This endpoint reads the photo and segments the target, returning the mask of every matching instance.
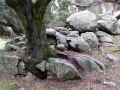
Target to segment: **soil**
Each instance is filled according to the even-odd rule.
[[[48,77],[46,80],[41,80],[37,78],[36,79],[32,79],[27,81],[23,80],[24,76],[15,76],[17,77],[13,80],[18,81],[14,83],[14,89],[17,90],[120,90],[120,60],[116,61],[111,61],[106,58],[105,54],[102,54],[98,49],[94,49],[92,55],[89,55],[100,61],[104,63],[106,67],[106,72],[104,73],[94,73],[86,72],[81,69],[78,70],[80,74],[81,74],[83,78],[81,79],[71,80],[64,82],[60,82],[57,80],[49,76]],[[103,47],[106,54],[107,53],[112,54],[120,58],[120,36],[114,36],[114,39],[116,46],[112,47]],[[72,55],[76,55],[76,54],[80,55],[84,55],[84,53],[80,53],[72,51],[65,50],[64,52],[68,54],[70,58]],[[115,83],[116,85],[116,87],[111,87],[103,84],[104,81],[111,81]],[[72,61],[71,59],[67,60],[69,61],[75,65]],[[76,65],[75,67],[77,67]]]

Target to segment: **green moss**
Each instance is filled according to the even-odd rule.
[[[44,56],[43,60],[47,60],[49,57],[53,57],[54,56],[54,52],[53,51],[50,47],[47,41],[46,40],[46,45],[45,49]]]

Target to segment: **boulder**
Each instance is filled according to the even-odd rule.
[[[96,29],[97,25],[97,21],[95,20],[97,20],[97,16],[93,13],[87,10],[79,12],[73,14],[66,19],[66,21],[68,24],[68,26],[69,24],[71,28],[72,27],[74,29],[78,30],[80,32],[90,31],[94,31]]]
[[[56,57],[67,59],[69,59],[68,55],[65,53],[59,50],[55,50],[55,54],[58,55]]]
[[[87,33],[83,33],[82,32],[81,37],[83,37],[84,40],[93,48],[98,48],[99,44],[98,38],[97,37],[95,33],[91,32],[85,32]]]
[[[43,73],[46,69],[46,60],[43,60],[42,62],[36,65],[36,68],[40,69]]]
[[[46,30],[46,34],[48,35],[55,36],[56,34],[56,30],[55,30],[51,28],[47,29]]]
[[[69,30],[63,27],[55,27],[55,30],[59,32],[64,35],[66,35],[70,33]]]
[[[112,39],[108,37],[100,37],[100,42],[104,42],[109,43],[115,44],[114,43],[113,39]]]
[[[88,54],[91,54],[92,52],[92,51],[89,45],[83,38],[79,36],[80,37],[67,37],[67,41],[72,49],[75,50],[79,51],[80,52],[84,52]]]
[[[55,47],[59,50],[62,51],[64,51],[65,47],[63,44],[59,44]]]
[[[103,20],[113,22],[117,23],[118,22],[116,18],[114,16],[107,14],[98,14],[97,16],[99,20]]]
[[[49,58],[48,61],[50,63],[47,63],[46,68],[49,70],[47,71],[51,71],[59,81],[65,81],[74,79],[81,78],[78,72],[74,66],[69,62],[68,63],[65,59],[57,58]]]
[[[68,47],[68,44],[66,39],[68,38],[64,35],[58,32],[56,32],[56,34],[57,44],[62,44],[66,47]]]
[[[66,36],[69,37],[78,37],[79,36],[79,32],[77,31],[70,31],[70,33]]]
[[[93,72],[102,72],[106,70],[105,65],[101,62],[97,60],[92,57],[83,55],[78,55],[80,56],[75,55],[73,58],[73,61],[74,59],[77,64],[78,62],[78,64],[84,71]]]
[[[21,60],[20,62],[19,60],[18,69],[18,74],[22,75],[26,75],[27,73],[26,67],[24,62]]]
[[[11,77],[17,74],[18,74],[18,70],[17,66],[20,59],[19,57],[15,56],[8,55],[4,55],[0,54],[0,75],[2,75],[6,77]]]
[[[120,34],[120,25],[117,23],[109,21],[102,20],[98,20],[97,22],[98,24],[98,28],[108,33],[115,34],[113,35]]]
[[[3,48],[2,50],[5,51],[18,51],[16,50],[20,51],[22,49],[20,47],[13,44],[6,44]]]

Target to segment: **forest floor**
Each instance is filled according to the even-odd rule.
[[[91,56],[100,61],[104,63],[106,67],[106,73],[92,73],[81,71],[81,73],[83,77],[83,79],[74,80],[70,80],[65,82],[60,82],[51,77],[47,77],[49,78],[45,80],[41,80],[37,78],[26,81],[23,78],[25,77],[21,76],[15,76],[17,77],[13,79],[3,78],[5,77],[0,77],[0,90],[120,90],[120,60],[116,61],[111,61],[107,59],[105,55],[101,54],[101,52],[97,50],[94,50]],[[111,54],[120,58],[120,35],[118,36],[114,36],[114,39],[116,46],[110,47],[103,47],[105,51],[105,53],[110,54]],[[105,81],[111,81],[115,83],[116,85],[116,87],[112,87],[104,85],[103,82]],[[79,53],[71,51],[65,51],[66,53],[73,54],[81,54],[83,53]]]

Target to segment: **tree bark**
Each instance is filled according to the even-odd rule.
[[[25,33],[27,41],[27,45],[26,43],[27,49],[25,55],[25,61],[27,69],[35,75],[42,79],[45,79],[47,75],[46,76],[46,71],[44,72],[41,71],[36,68],[36,64],[37,64],[48,58],[51,54],[51,53],[46,41],[46,37],[44,21],[44,17],[47,5],[48,5],[51,0],[35,0],[37,1],[33,3],[32,0],[6,0],[7,5],[8,5],[15,10],[21,19],[25,28]]]

